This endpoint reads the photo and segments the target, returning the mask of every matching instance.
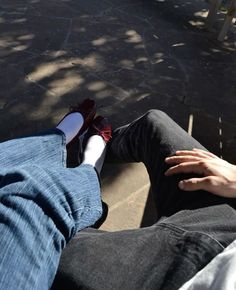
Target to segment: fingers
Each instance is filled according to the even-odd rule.
[[[193,178],[186,180],[180,181],[179,183],[179,187],[181,190],[188,191],[192,191],[203,190],[211,193],[217,195],[225,197],[231,197],[229,198],[235,197],[235,192],[225,188],[225,181],[221,177],[215,176],[206,176],[208,177],[197,178]]]
[[[196,162],[201,160],[202,159],[196,156],[189,156],[185,155],[187,156],[175,156],[167,157],[165,160],[166,163],[169,164],[178,164],[186,162]]]
[[[209,176],[207,177],[197,178],[193,178],[186,180],[184,180],[179,182],[179,187],[181,190],[188,191],[204,190],[210,192],[214,193],[216,185],[217,185],[217,178],[213,176]]]
[[[176,155],[172,156],[166,158],[165,161],[168,164],[179,164],[185,162],[192,162],[201,161],[212,159],[220,159],[217,156],[207,151],[206,151],[199,149],[194,148],[193,150],[180,150],[176,151]]]
[[[205,151],[201,149],[194,148],[193,150],[180,150],[176,151],[176,156],[193,156],[203,158],[218,158],[217,156],[210,152],[206,151]]]
[[[196,173],[202,175],[206,174],[206,167],[204,166],[203,162],[196,161],[193,161],[189,162],[184,162],[174,166],[170,167],[165,173],[166,176],[170,176],[175,174],[190,173]]]
[[[211,152],[196,148],[193,148],[193,151],[204,154],[206,156],[208,156],[214,158],[218,158],[219,160],[219,157],[212,153]]]

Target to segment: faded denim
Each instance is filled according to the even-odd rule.
[[[99,182],[95,171],[92,166],[84,165],[74,168],[65,168],[66,155],[65,138],[63,133],[56,129],[34,136],[22,138],[0,143],[0,231],[1,235],[0,244],[0,289],[11,290],[23,289],[28,290],[37,290],[50,289],[54,277],[57,270],[61,252],[71,238],[80,230],[93,224],[100,216],[102,211]]]

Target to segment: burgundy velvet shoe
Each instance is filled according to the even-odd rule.
[[[85,99],[83,102],[76,105],[70,107],[70,110],[69,115],[70,113],[79,112],[83,116],[84,120],[83,126],[81,128],[78,134],[78,135],[82,135],[90,126],[92,123],[96,113],[96,105],[94,100],[89,99]]]
[[[112,127],[110,123],[109,124],[108,119],[102,116],[97,116],[93,121],[93,122],[89,130],[89,135],[100,135],[106,143],[108,143],[112,136]]]

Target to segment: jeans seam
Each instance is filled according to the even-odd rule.
[[[210,235],[206,233],[199,231],[191,231],[187,230],[175,225],[176,224],[168,223],[169,224],[165,223],[159,223],[158,226],[162,226],[162,227],[171,229],[178,230],[179,234],[180,232],[185,233],[193,233],[200,234],[206,236],[214,241],[224,250],[225,248],[220,242]]]
[[[63,167],[66,167],[67,152],[66,149],[66,136],[64,132],[57,128],[55,128],[51,130],[53,131],[51,132],[54,132],[59,135],[61,136],[62,140],[61,139],[62,151],[62,161]]]

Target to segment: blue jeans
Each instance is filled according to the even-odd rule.
[[[0,289],[11,290],[23,289],[36,290],[50,289],[57,269],[62,250],[73,236],[80,230],[94,224],[101,215],[102,211],[99,180],[93,167],[88,165],[82,165],[76,168],[65,168],[66,157],[65,136],[61,131],[55,129],[41,134],[0,143],[0,272]]]
[[[207,264],[230,243],[236,238],[236,199],[230,199],[219,197],[204,191],[188,192],[182,191],[177,187],[179,180],[187,177],[184,175],[166,177],[164,173],[167,167],[164,161],[165,157],[174,154],[176,150],[182,149],[205,148],[190,136],[162,111],[152,110],[127,126],[115,130],[112,140],[108,149],[108,156],[111,161],[124,162],[143,162],[148,172],[151,183],[151,188],[158,214],[158,220],[153,226],[139,229],[114,232],[108,232],[92,229],[83,230],[77,234],[63,251],[58,272],[52,289],[59,290],[67,289],[74,290],[103,290],[107,289],[118,290],[129,290],[133,289],[144,290],[173,290],[177,289]]]

